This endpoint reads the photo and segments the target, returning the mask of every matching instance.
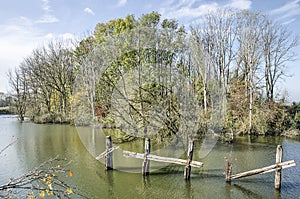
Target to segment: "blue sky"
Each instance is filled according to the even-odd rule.
[[[21,0],[2,0],[0,5],[0,91],[7,92],[9,89],[7,74],[8,70],[18,66],[23,59],[30,54],[33,49],[47,43],[50,39],[57,38],[65,38],[82,37],[93,30],[97,23],[120,17],[122,18],[129,14],[133,14],[137,17],[144,13],[149,13],[152,11],[157,11],[161,14],[163,18],[176,18],[182,24],[188,25],[211,10],[215,10],[219,8],[223,8],[248,9],[254,11],[261,11],[288,27],[295,34],[300,34],[300,0],[150,0],[146,1],[140,0]],[[281,82],[278,87],[281,92],[288,92],[290,101],[300,101],[300,69],[300,46],[296,50],[299,55],[297,61],[293,63],[289,63],[289,73],[293,77],[287,78],[285,82]]]

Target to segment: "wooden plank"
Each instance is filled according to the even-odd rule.
[[[280,167],[284,168],[284,167],[288,168],[286,166],[290,167],[292,166],[296,166],[296,164],[294,160],[290,160],[290,161],[283,162],[269,166],[257,169],[255,169],[250,171],[244,172],[237,174],[231,176],[230,179],[236,179],[244,177],[252,176],[253,175],[266,173],[267,171],[272,170],[278,169]]]
[[[108,150],[109,151],[106,150],[96,157],[97,160],[101,160],[100,159],[105,157],[109,154],[111,153],[115,150],[119,148],[119,146],[113,146],[113,147]]]
[[[280,168],[276,169],[275,174],[275,181],[274,183],[275,189],[280,189],[281,187],[281,175],[282,167],[278,167]],[[282,156],[283,150],[281,145],[278,145],[276,151],[276,162],[274,163],[278,164],[282,162]]]
[[[187,160],[174,158],[158,156],[156,155],[149,154],[148,156],[147,154],[147,159],[150,160],[160,162],[168,163],[172,163],[181,165],[185,165],[187,164]],[[140,159],[144,159],[145,158],[145,154],[138,153],[134,152],[127,151],[123,151],[123,155],[126,157],[131,157]],[[191,161],[190,164],[192,167],[196,167],[198,168],[203,166],[203,162]]]
[[[293,164],[289,165],[281,166],[281,169],[285,169],[291,167],[296,166],[296,164]],[[264,174],[276,171],[278,168],[274,168],[274,169],[269,170],[262,173],[260,174]]]

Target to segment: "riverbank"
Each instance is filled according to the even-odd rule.
[[[6,107],[0,107],[0,115],[12,114],[12,112],[11,112],[9,107],[8,106]]]

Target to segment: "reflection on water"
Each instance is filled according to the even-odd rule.
[[[16,143],[6,149],[0,156],[0,183],[6,183],[10,177],[19,176],[39,165],[51,157],[59,155],[73,161],[70,167],[74,175],[71,183],[76,186],[79,191],[90,198],[229,198],[300,198],[300,171],[299,167],[300,161],[300,142],[276,137],[240,137],[231,145],[218,142],[207,156],[203,156],[201,152],[202,141],[196,142],[195,147],[194,160],[204,162],[204,167],[199,169],[193,168],[190,182],[183,180],[183,166],[173,165],[165,165],[162,169],[158,170],[161,166],[154,162],[150,163],[152,170],[150,176],[143,178],[141,172],[142,161],[130,158],[123,158],[121,149],[143,152],[143,142],[139,141],[123,144],[114,156],[114,163],[117,170],[106,172],[103,163],[96,161],[94,157],[105,150],[105,135],[101,129],[95,129],[87,127],[76,128],[68,125],[40,125],[29,123],[20,124],[15,117],[0,116],[0,149],[17,139]],[[275,160],[276,144],[282,144],[284,150],[283,157],[284,161],[295,159],[297,166],[283,170],[281,193],[274,190],[274,173],[259,175],[232,181],[231,184],[225,183],[225,178],[223,173],[225,162],[224,158],[231,158],[233,162],[233,174],[273,164]],[[182,147],[178,151],[183,152]]]

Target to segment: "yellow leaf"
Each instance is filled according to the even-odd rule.
[[[30,193],[28,196],[29,199],[34,199],[35,198],[33,194],[34,193]]]
[[[52,191],[46,190],[46,194],[47,192],[48,196],[52,196],[53,194],[53,192]]]
[[[45,194],[44,191],[41,191],[39,195],[40,198],[44,198]]]
[[[51,190],[53,189],[51,184],[48,185],[50,191]]]
[[[69,174],[70,177],[74,176],[73,175],[72,171],[70,171]]]
[[[74,194],[73,193],[72,189],[68,188],[66,191],[66,193],[70,195],[70,194]]]

